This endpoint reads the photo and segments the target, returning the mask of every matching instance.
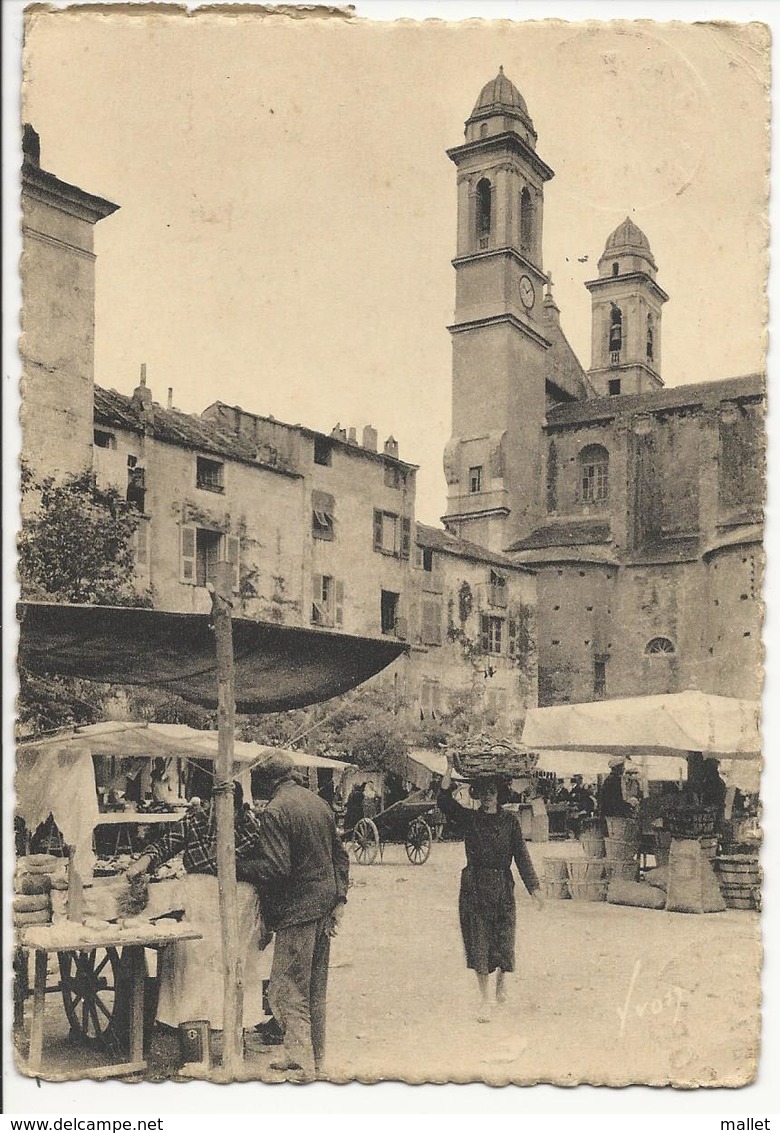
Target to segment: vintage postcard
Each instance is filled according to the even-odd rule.
[[[22,263],[19,626],[13,888],[13,1034],[16,1074],[54,1084],[73,1079],[162,1083],[181,1097],[192,1078],[227,1083],[379,1082],[744,1087],[757,1079],[761,1036],[761,807],[770,38],[764,23],[559,20],[371,21],[349,11],[32,5],[25,11],[20,133]]]

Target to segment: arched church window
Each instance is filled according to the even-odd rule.
[[[482,178],[478,183],[476,192],[477,200],[476,224],[477,234],[480,248],[487,248],[491,230],[492,190],[490,181],[486,178]]]
[[[609,336],[608,344],[611,362],[619,362],[623,338],[623,318],[621,310],[616,304],[612,303],[610,311]]]
[[[616,278],[619,274],[619,262],[613,262],[612,267],[612,276]]]
[[[480,130],[480,137],[485,138],[488,133],[488,127],[487,123],[482,123]]]
[[[600,503],[606,501],[608,497],[609,454],[607,449],[601,445],[594,444],[584,447],[579,454],[580,488],[580,498],[583,503]]]
[[[647,320],[646,353],[648,363],[654,361],[654,332],[653,317],[651,313],[648,313]]]
[[[672,640],[667,637],[661,636],[657,636],[648,641],[644,651],[646,655],[672,655],[676,653],[676,649]]]
[[[532,250],[534,225],[533,206],[531,195],[527,187],[523,187],[520,196],[520,237],[521,251],[527,253]]]

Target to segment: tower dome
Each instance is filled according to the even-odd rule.
[[[610,265],[614,262],[618,263],[620,274],[628,270],[645,270],[654,276],[657,268],[647,236],[628,215],[608,237],[599,264],[600,270],[606,266],[611,271]]]
[[[498,74],[495,78],[484,85],[472,112],[472,117],[490,108],[500,108],[517,109],[528,117],[528,109],[525,101],[517,88],[505,75],[501,66]]]
[[[537,137],[525,100],[517,88],[504,74],[503,67],[499,67],[498,75],[483,86],[469,118],[466,123],[466,140],[470,141],[500,133],[513,132],[520,136],[534,149]]]

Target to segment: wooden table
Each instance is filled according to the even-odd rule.
[[[48,953],[86,952],[94,949],[121,948],[129,963],[131,989],[130,994],[129,1061],[80,1072],[80,1076],[102,1079],[141,1072],[147,1068],[143,1053],[145,963],[144,948],[161,948],[178,941],[202,939],[202,934],[185,924],[174,924],[164,928],[152,925],[126,930],[111,926],[111,931],[95,932],[83,927],[77,939],[71,921],[56,925],[35,926],[25,930],[20,941],[21,946],[34,952],[34,981],[28,1071],[34,1077],[41,1073]]]

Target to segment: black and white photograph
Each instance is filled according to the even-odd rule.
[[[205,1081],[223,1086],[372,1083],[745,1088],[759,1080],[762,1036],[762,717],[764,642],[771,34],[765,22],[627,19],[371,20],[352,10],[30,5],[23,13],[20,114],[7,149],[17,176],[21,303],[5,409],[19,417],[18,448],[3,459],[18,502],[5,514],[12,541],[9,718],[4,880],[14,935],[7,948],[6,1030],[16,1078],[39,1082],[46,1105],[77,1083],[155,1084],[173,1107]]]

